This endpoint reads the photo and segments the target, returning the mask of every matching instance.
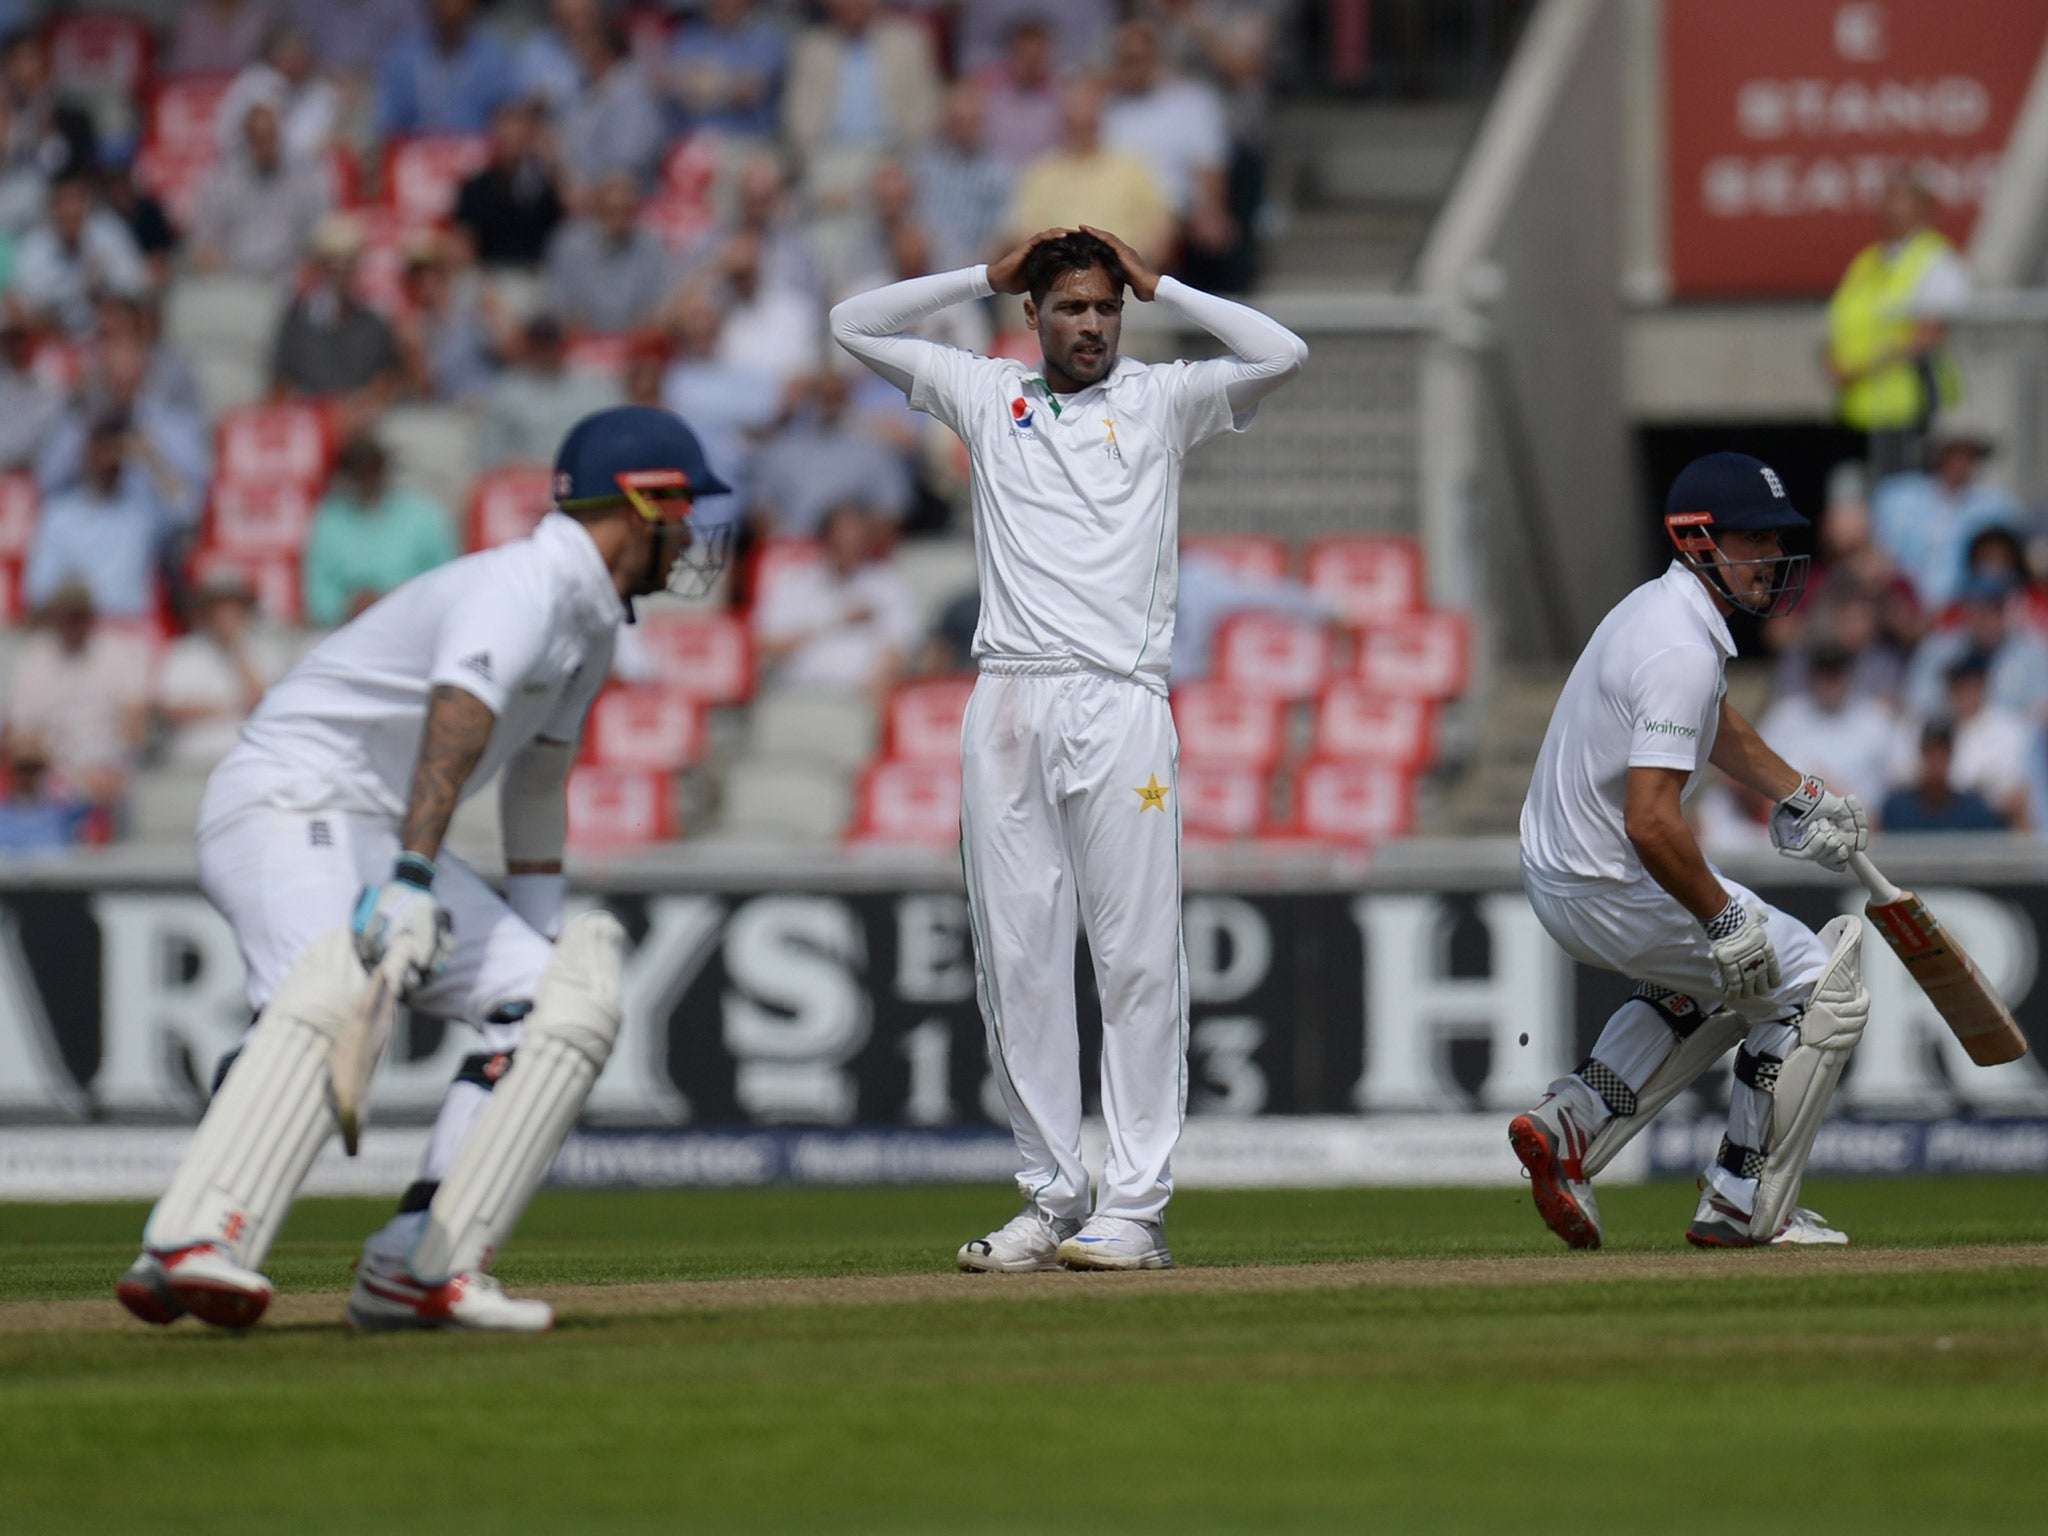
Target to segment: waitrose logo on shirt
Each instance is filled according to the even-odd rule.
[[[1642,729],[1651,734],[1671,735],[1692,738],[1698,736],[1698,727],[1671,721],[1662,721],[1652,720],[1644,724]]]

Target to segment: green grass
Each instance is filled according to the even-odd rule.
[[[1765,1255],[1755,1277],[1325,1289],[1235,1295],[1149,1292],[1078,1276],[1052,1296],[985,1305],[972,1292],[1004,1280],[961,1277],[962,1301],[794,1309],[744,1306],[663,1316],[577,1316],[545,1338],[351,1337],[332,1327],[261,1329],[243,1338],[178,1327],[0,1334],[0,1531],[414,1532],[635,1531],[1008,1531],[1082,1524],[1108,1531],[2038,1530],[2048,1486],[2048,1271],[1800,1273],[1800,1256]],[[946,1267],[955,1244],[1008,1214],[1002,1192],[846,1190],[545,1196],[500,1269],[510,1285],[902,1272]],[[1561,1253],[1514,1190],[1189,1193],[1176,1202],[1171,1233],[1184,1264]],[[1834,1183],[1806,1197],[1868,1247],[2048,1239],[2048,1180]],[[0,1298],[100,1297],[133,1251],[137,1206],[0,1207]],[[338,1289],[376,1205],[308,1201],[270,1265],[285,1289]],[[1613,1248],[1677,1252],[1691,1192],[1668,1184],[1603,1195]]]

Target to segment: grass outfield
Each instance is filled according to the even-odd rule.
[[[1567,1256],[1513,1190],[1186,1193],[1170,1229],[1184,1268],[1165,1276],[951,1276],[952,1248],[1009,1214],[1000,1190],[763,1191],[550,1195],[538,1200],[501,1272],[511,1288],[557,1293],[562,1325],[542,1339],[347,1335],[337,1324],[349,1258],[383,1206],[307,1201],[269,1266],[284,1291],[272,1324],[244,1336],[130,1325],[105,1298],[139,1231],[141,1206],[0,1207],[0,1531],[412,1532],[645,1531],[1306,1531],[2039,1530],[2048,1493],[2048,1256],[2034,1246],[2048,1239],[2048,1180],[2017,1179],[1816,1184],[1806,1199],[1857,1236],[1851,1251],[1700,1255],[1679,1242],[1691,1191],[1668,1183],[1603,1194],[1610,1250]]]

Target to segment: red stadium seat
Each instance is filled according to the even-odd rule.
[[[884,727],[885,755],[891,759],[959,763],[961,744],[962,722],[975,679],[943,677],[905,683],[894,690],[887,703]]]
[[[715,212],[711,205],[694,197],[664,189],[643,204],[636,222],[657,234],[671,252],[684,252],[715,223]]]
[[[0,558],[19,561],[26,558],[33,545],[40,508],[40,494],[33,475],[25,471],[0,474]]]
[[[218,436],[217,481],[257,484],[293,483],[317,490],[324,482],[331,463],[332,442],[326,414],[316,406],[294,403],[248,405],[232,409],[222,415]]]
[[[585,852],[624,851],[670,840],[679,835],[670,776],[656,770],[583,764],[572,770],[567,784],[568,845]]]
[[[1193,841],[1237,841],[1258,835],[1266,821],[1270,782],[1268,774],[1256,766],[1221,759],[1182,759],[1177,776],[1179,810],[1184,836]]]
[[[386,147],[384,159],[384,184],[387,202],[414,222],[433,223],[447,219],[462,183],[485,166],[489,154],[488,139],[481,135],[424,135],[401,139]]]
[[[145,137],[152,146],[169,151],[203,151],[210,155],[217,149],[216,128],[221,107],[234,79],[229,75],[187,77],[163,82],[155,89],[150,103]]]
[[[707,616],[646,611],[637,626],[639,639],[645,650],[655,658],[663,687],[681,692],[705,704],[720,706],[742,703],[751,696],[753,685],[752,639],[744,621],[727,613]]]
[[[404,315],[410,301],[404,284],[407,238],[429,227],[428,222],[402,208],[391,206],[373,206],[351,209],[348,215],[362,235],[362,249],[356,272],[357,287],[367,305],[388,319]]]
[[[1406,772],[1374,764],[1316,759],[1304,765],[1296,777],[1294,815],[1285,832],[1295,836],[1349,844],[1371,844],[1411,831],[1414,820],[1414,780]]]
[[[751,606],[758,612],[778,581],[794,570],[814,564],[822,558],[821,546],[815,540],[774,538],[766,541],[754,556],[754,566],[750,584]]]
[[[672,16],[660,6],[649,4],[630,5],[619,19],[634,55],[658,61],[665,57],[674,23]]]
[[[1249,692],[1230,684],[1206,682],[1187,686],[1173,693],[1172,704],[1183,760],[1244,766],[1268,773],[1279,760],[1287,743],[1283,701],[1274,695]]]
[[[486,472],[475,480],[468,515],[468,547],[473,551],[489,549],[527,537],[552,505],[552,471],[543,465],[508,465]]]
[[[203,142],[166,141],[146,143],[137,155],[134,172],[137,183],[160,202],[170,222],[181,231],[189,230],[203,187],[217,156],[211,140]]]
[[[609,379],[616,379],[621,375],[635,339],[631,333],[595,333],[576,336],[567,345],[563,354],[567,368]]]
[[[30,367],[37,378],[67,395],[75,393],[83,379],[88,361],[88,349],[85,344],[69,337],[46,334],[37,340]]]
[[[961,801],[961,777],[958,762],[884,760],[870,765],[859,782],[855,817],[846,837],[850,843],[952,847],[958,842]]]
[[[1319,693],[1330,675],[1331,641],[1326,627],[1275,615],[1239,612],[1220,625],[1215,645],[1215,677],[1248,692],[1292,700],[1309,699]]]
[[[295,626],[303,622],[303,591],[300,552],[295,549],[258,549],[226,548],[210,543],[197,550],[192,557],[190,575],[195,589],[221,570],[239,572],[256,593],[256,605],[261,614],[275,623]]]
[[[1262,535],[1199,535],[1183,538],[1180,548],[1182,559],[1199,556],[1222,566],[1241,579],[1256,580],[1277,580],[1288,575],[1290,549],[1286,541],[1278,537]]]
[[[673,143],[664,158],[661,175],[662,188],[665,193],[696,202],[706,207],[710,205],[719,170],[720,150],[717,136],[709,134],[695,134],[680,138]]]
[[[1308,585],[1335,608],[1343,622],[1356,626],[1393,618],[1420,610],[1424,600],[1420,549],[1411,538],[1388,535],[1352,535],[1319,539],[1308,547],[1304,576]]]
[[[317,499],[312,487],[298,480],[225,479],[214,489],[209,515],[210,542],[226,552],[300,551],[311,529]]]
[[[1433,610],[1361,628],[1354,671],[1358,681],[1383,694],[1441,700],[1462,696],[1469,679],[1469,622],[1463,613]]]
[[[50,23],[47,36],[51,79],[61,92],[80,94],[106,94],[132,98],[142,91],[149,79],[153,61],[153,37],[148,23],[139,17],[119,13],[90,11],[55,17]]]
[[[600,766],[675,771],[695,764],[703,755],[705,736],[702,703],[677,691],[662,687],[609,686],[592,706],[584,746],[587,760]]]
[[[23,573],[22,561],[9,557],[0,557],[0,625],[14,626],[24,623],[29,616],[22,610],[21,581]]]
[[[1426,767],[1434,756],[1434,706],[1428,699],[1378,694],[1355,681],[1339,680],[1324,691],[1315,716],[1314,753],[1322,758],[1375,763],[1414,772]]]

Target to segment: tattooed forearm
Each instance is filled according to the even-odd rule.
[[[492,710],[474,695],[447,684],[433,688],[403,829],[403,849],[435,859],[462,790],[485,751],[495,720]]]

